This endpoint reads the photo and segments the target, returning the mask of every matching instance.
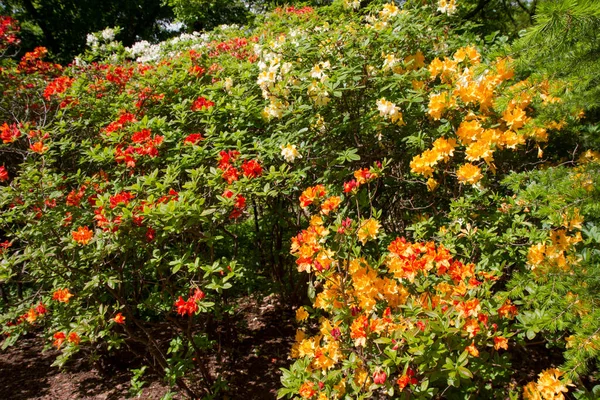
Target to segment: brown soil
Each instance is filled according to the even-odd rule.
[[[104,360],[102,368],[88,362],[82,355],[71,361],[61,370],[51,366],[59,352],[53,349],[43,352],[44,340],[41,336],[31,335],[19,339],[16,345],[0,353],[0,399],[13,400],[31,399],[56,400],[82,399],[113,400],[127,398],[132,375],[128,369],[140,366],[130,359],[114,357]],[[238,344],[225,352],[223,377],[228,383],[230,389],[226,396],[230,399],[275,399],[281,373],[278,368],[289,366],[288,353],[294,336],[293,315],[289,308],[282,305],[274,295],[259,300],[247,298],[235,316],[238,328]],[[147,382],[140,397],[144,399],[160,399],[170,388],[157,376],[145,375],[143,379]],[[177,399],[184,398],[178,394]]]

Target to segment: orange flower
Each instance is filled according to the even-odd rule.
[[[53,335],[54,340],[55,339],[52,345],[58,349],[61,347],[66,338],[66,337],[65,333],[61,332],[58,332]]]
[[[463,327],[465,331],[469,333],[469,337],[472,338],[478,334],[480,330],[479,322],[475,319],[470,319],[465,323]]]
[[[367,330],[369,322],[367,317],[365,315],[361,315],[354,320],[351,326],[351,338],[355,340],[355,346],[365,346],[367,334],[366,330]]]
[[[37,314],[34,308],[32,307],[25,315],[25,320],[26,318],[27,322],[32,323],[37,319]]]
[[[326,195],[326,191],[323,185],[315,185],[317,186],[306,188],[308,189],[304,190],[299,199],[301,207],[303,208],[307,207],[313,203]]]
[[[44,152],[48,150],[48,147],[43,145],[43,143],[44,142],[40,141],[30,145],[30,149],[34,152],[39,154],[43,154]]]
[[[52,299],[61,302],[68,303],[70,298],[74,296],[74,295],[69,292],[69,289],[59,289],[54,292]]]
[[[84,245],[88,244],[93,236],[93,232],[86,226],[82,227],[79,227],[77,230],[72,232],[72,236],[75,241],[80,244]]]
[[[497,337],[494,337],[494,346],[495,350],[504,349],[504,350],[508,350],[508,340],[505,338],[501,336]]]
[[[120,324],[124,324],[126,318],[120,313],[119,313],[112,319],[115,323]]]
[[[474,341],[470,344],[472,345],[467,346],[466,349],[472,357],[479,357],[479,352],[474,343]]]
[[[314,385],[310,382],[308,382],[308,381],[303,383],[299,390],[299,394],[305,399],[308,399],[312,397],[317,393],[314,389]]]
[[[74,332],[71,332],[68,336],[67,340],[71,343],[77,345],[80,343],[80,338],[78,334]]]
[[[333,211],[338,208],[341,202],[341,198],[338,196],[333,196],[331,197],[330,197],[324,201],[321,207],[321,213],[325,215],[327,215],[332,211]]]
[[[505,303],[497,310],[499,315],[505,318],[507,318],[511,319],[515,317],[517,315],[518,311],[516,306],[512,304],[510,300],[507,299]]]

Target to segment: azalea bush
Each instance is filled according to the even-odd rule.
[[[568,85],[542,75],[527,75],[508,57],[498,57],[505,43],[481,39],[471,32],[477,27],[456,18],[456,1],[408,1],[401,8],[394,3],[340,1],[326,7],[282,7],[258,17],[252,26],[222,26],[209,32],[182,35],[159,44],[140,42],[129,48],[114,40],[117,27],[88,35],[88,50],[67,67],[45,62],[41,47],[18,61],[4,59],[1,74],[5,89],[0,105],[0,186],[0,271],[3,347],[15,344],[21,335],[35,331],[60,352],[56,365],[64,365],[76,352],[93,360],[126,348],[188,397],[219,398],[227,393],[226,363],[235,357],[237,306],[246,295],[276,292],[296,306],[300,328],[290,355],[294,363],[283,371],[281,397],[323,398],[414,397],[517,397],[525,385],[530,396],[558,396],[577,382],[582,397],[589,384],[578,379],[595,374],[597,330],[595,268],[597,263],[596,186],[597,155],[579,135],[588,115],[569,99]],[[540,382],[514,375],[510,358],[536,340],[566,350],[564,358],[540,367]],[[143,368],[136,371],[135,391],[140,391]],[[588,124],[586,138],[596,131]]]
[[[279,395],[298,394],[303,398],[369,398],[384,395],[400,398],[429,398],[437,396],[452,398],[461,392],[491,398],[505,385],[510,370],[506,353],[512,335],[509,322],[517,315],[517,307],[504,297],[493,297],[492,288],[498,276],[493,272],[456,259],[444,246],[429,242],[412,243],[403,237],[386,237],[377,218],[380,213],[373,209],[361,210],[354,201],[360,191],[370,192],[369,182],[380,174],[378,170],[371,170],[367,175],[357,170],[356,177],[367,189],[354,189],[341,204],[339,195],[328,197],[325,187],[308,188],[304,193],[309,199],[302,204],[314,212],[309,226],[292,240],[292,253],[297,256],[298,268],[314,276],[313,287],[321,288],[313,299],[316,334],[303,329],[298,329],[291,357],[300,359],[283,375],[282,381],[285,387]],[[307,310],[299,308],[296,315],[299,321],[309,322]],[[381,242],[389,243],[386,251],[381,251]]]

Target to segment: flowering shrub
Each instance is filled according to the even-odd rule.
[[[513,378],[531,396],[560,396],[580,374],[594,374],[598,338],[596,290],[597,241],[596,152],[583,153],[583,167],[555,166],[582,153],[577,133],[585,115],[569,107],[566,87],[545,77],[523,76],[509,58],[490,57],[498,48],[471,35],[469,23],[453,26],[454,1],[373,4],[364,9],[356,1],[340,1],[328,7],[283,7],[258,18],[252,27],[224,26],[207,33],[186,34],[157,45],[139,43],[127,49],[115,40],[112,28],[88,37],[90,48],[68,68],[42,61],[46,51],[40,47],[1,71],[5,92],[0,103],[0,151],[4,156],[0,168],[0,272],[3,346],[13,345],[21,335],[34,329],[61,352],[56,365],[62,365],[81,349],[95,356],[126,346],[190,398],[225,396],[226,349],[235,347],[235,305],[246,293],[275,290],[291,302],[301,303],[308,286],[309,302],[295,314],[301,326],[290,354],[295,361],[283,374],[280,397],[322,398],[413,397],[514,397],[523,391],[508,382]],[[511,371],[511,357],[539,335],[550,346],[564,347],[566,362],[551,360],[535,384]]]
[[[311,334],[310,325],[298,331],[290,357],[298,359],[289,371],[284,371],[280,396],[298,394],[303,398],[342,398],[346,395],[355,398],[409,393],[413,396],[427,398],[441,394],[452,396],[461,390],[491,397],[506,377],[507,359],[506,354],[511,336],[508,323],[517,315],[517,308],[509,300],[491,297],[491,289],[498,277],[495,273],[455,259],[444,246],[433,243],[410,243],[404,238],[393,238],[385,253],[379,252],[380,242],[389,242],[377,219],[378,213],[371,209],[367,217],[352,205],[357,192],[340,203],[338,196],[328,197],[324,187],[307,189],[300,198],[301,204],[313,212],[309,227],[292,239],[292,252],[297,258],[298,269],[315,276],[313,287],[321,288],[312,299],[315,313],[316,334]],[[308,315],[304,309],[299,309],[296,318],[306,324]],[[332,199],[337,199],[334,207],[328,207]],[[376,169],[370,172],[376,177],[380,172]]]

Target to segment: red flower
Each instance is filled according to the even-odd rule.
[[[202,75],[205,74],[206,70],[205,68],[198,66],[192,66],[189,71],[190,73],[198,75]]]
[[[151,242],[155,239],[156,235],[156,231],[152,228],[150,227],[149,226],[145,235],[148,242]]]
[[[193,299],[195,298],[191,298],[186,301],[185,302],[181,296],[179,296],[179,298],[174,304],[177,309],[177,313],[183,316],[187,314],[188,316],[192,316],[198,309],[198,305],[196,304],[196,300]]]
[[[353,179],[353,180],[344,183],[343,188],[344,193],[347,193],[352,191],[358,187],[359,186],[356,180]]]
[[[375,371],[373,375],[373,382],[376,384],[380,385],[384,384],[387,378],[387,376],[385,372],[383,371]]]
[[[193,133],[189,135],[184,139],[184,144],[187,145],[197,145],[200,141],[204,140],[204,137],[199,133]]]
[[[194,293],[190,299],[192,299],[195,301],[199,301],[205,298],[205,296],[206,296],[204,292],[198,288],[196,288],[194,292]]]
[[[259,163],[255,160],[250,160],[244,162],[241,167],[242,167],[243,172],[244,176],[245,176],[249,178],[255,178],[261,175],[262,173],[262,168]]]
[[[151,135],[151,130],[149,129],[144,129],[140,130],[142,131],[136,132],[132,135],[132,141],[135,143],[141,143],[145,142],[149,140]]]
[[[215,103],[203,97],[199,97],[199,98],[195,100],[192,106],[192,111],[198,111],[206,109],[213,107]]]
[[[67,340],[71,343],[77,345],[80,343],[80,338],[78,334],[74,332],[72,332],[68,335]]]
[[[232,198],[232,197],[234,194],[231,190],[227,189],[223,192],[222,197],[227,198]]]
[[[410,368],[408,368],[406,374],[401,376],[397,381],[396,383],[397,383],[401,391],[407,386],[410,384],[417,384],[418,380],[414,377],[414,371]]]
[[[55,94],[59,94],[65,92],[71,85],[74,79],[64,76],[59,77],[50,82],[47,86],[44,91],[43,96],[46,100],[50,100],[51,96]]]
[[[70,192],[67,196],[66,203],[69,207],[70,206],[78,207],[82,199],[85,194],[86,186],[82,186],[77,192],[74,190]]]
[[[39,303],[36,307],[35,310],[38,314],[43,315],[46,313],[47,313],[47,309],[43,303]]]
[[[123,191],[115,195],[110,197],[110,205],[111,209],[117,208],[116,207],[120,204],[126,205],[135,197],[130,192]]]
[[[34,152],[40,154],[42,154],[48,150],[48,147],[44,145],[42,141],[39,141],[30,145],[30,149]]]
[[[246,201],[245,197],[241,195],[237,195],[236,200],[234,204],[234,207],[241,210],[245,208],[246,206]]]
[[[124,324],[126,318],[120,313],[119,313],[112,319],[115,323],[120,324]]]
[[[6,181],[9,179],[9,175],[8,172],[4,166],[0,166],[0,181]]]
[[[220,155],[219,163],[218,168],[222,170],[225,170],[232,167],[230,163],[236,160],[236,159],[240,154],[240,152],[236,150],[230,150],[228,151],[220,151],[219,155]]]
[[[229,166],[229,168],[225,169],[222,175],[224,180],[229,184],[230,184],[239,179],[239,173],[237,169],[233,167]]]

